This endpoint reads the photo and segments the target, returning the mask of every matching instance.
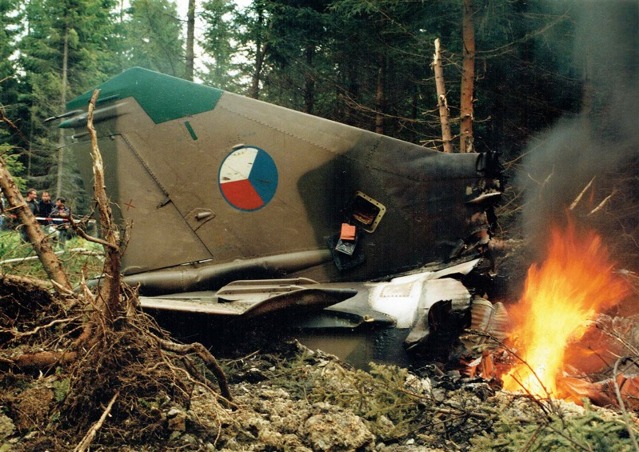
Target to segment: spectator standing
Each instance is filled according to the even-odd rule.
[[[38,203],[38,213],[37,211],[38,216],[46,218],[50,217],[50,215],[54,207],[54,203],[51,200],[51,194],[47,191],[43,191],[41,195],[41,199]]]
[[[66,241],[70,236],[70,231],[71,211],[65,204],[66,200],[61,197],[56,199],[55,205],[50,214],[50,218],[52,218],[58,232],[58,240],[60,245],[64,248]]]
[[[32,188],[28,188],[25,200],[27,205],[31,211],[34,216],[37,215],[38,211],[37,193],[36,189]]]

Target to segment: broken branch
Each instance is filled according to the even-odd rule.
[[[16,209],[17,215],[26,231],[26,234],[40,260],[45,271],[50,279],[59,285],[55,287],[63,287],[71,290],[71,285],[54,250],[50,242],[40,226],[31,210],[27,207],[26,203],[7,168],[5,161],[0,157],[0,187],[10,207]]]
[[[613,191],[613,192],[601,201],[599,205],[592,210],[587,216],[593,215],[603,208],[608,201],[615,195],[616,191]]]
[[[569,208],[569,210],[573,210],[578,204],[587,190],[590,188],[594,181],[596,176],[593,176],[593,177],[589,182],[582,190],[575,199],[572,203]]]
[[[117,250],[117,246],[114,245],[106,241],[96,237],[88,235],[83,229],[78,227],[78,228],[74,227],[74,231],[84,239],[90,242],[96,243],[101,245],[112,249]]]
[[[6,274],[0,274],[0,283],[5,284],[9,283],[9,284],[26,286],[27,288],[44,291],[49,291],[52,286],[45,281],[39,279],[26,276],[22,276]]]

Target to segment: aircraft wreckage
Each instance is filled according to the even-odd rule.
[[[135,67],[101,84],[93,120],[105,166],[107,190],[121,222],[131,224],[130,239],[122,260],[125,282],[139,286],[142,307],[153,311],[188,312],[241,327],[243,321],[282,313],[285,327],[295,329],[319,348],[336,340],[350,341],[364,331],[367,340],[341,348],[348,355],[366,349],[363,359],[403,361],[411,354],[430,357],[448,349],[465,328],[483,328],[496,309],[484,296],[494,265],[490,252],[495,218],[492,205],[499,199],[504,183],[498,158],[492,153],[448,154],[231,93]],[[73,130],[72,143],[87,189],[92,186],[90,141],[86,126],[90,91],[69,102],[58,126]]]

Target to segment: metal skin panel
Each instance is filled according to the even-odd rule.
[[[480,179],[476,166],[479,154],[444,154],[405,142],[255,100],[135,68],[105,83],[105,94],[112,96],[97,107],[105,111],[96,123],[107,174],[107,188],[123,220],[133,223],[132,236],[124,257],[124,272],[130,282],[142,282],[142,292],[163,276],[146,272],[168,270],[174,274],[194,270],[191,281],[184,284],[185,290],[215,289],[235,278],[308,277],[320,281],[361,281],[406,271],[443,257],[448,251],[445,245],[464,237],[471,209],[463,201],[468,189]],[[373,233],[360,232],[356,253],[361,259],[350,269],[339,269],[327,251],[329,239],[339,233],[341,223],[349,220],[348,207],[358,189],[385,206],[385,215]],[[73,127],[78,135],[74,148],[81,160],[90,158],[82,111],[74,112],[60,127]],[[168,108],[172,102],[196,103],[154,118],[148,115],[149,89],[146,82],[158,83],[157,97],[169,96],[169,101],[153,103]],[[237,161],[242,166],[263,168],[224,195],[220,175],[231,174]],[[228,157],[242,145],[260,150],[250,154],[272,159],[273,166],[260,166],[263,160],[245,161],[242,156]],[[237,207],[262,188],[273,196],[257,208],[243,209]],[[90,93],[68,103],[68,110],[77,110]],[[203,111],[202,96],[213,106]],[[176,118],[176,111],[190,114]],[[136,87],[145,87],[139,97]]]
[[[210,253],[187,224],[177,208],[171,203],[166,203],[166,196],[163,186],[158,184],[132,150],[131,143],[124,134],[112,135],[112,130],[104,131],[102,122],[100,137],[98,144],[103,156],[107,186],[110,198],[115,202],[114,213],[123,226],[127,223],[130,227],[130,239],[123,257],[123,270],[124,274],[137,273],[172,266],[177,262],[196,261],[212,258]],[[86,185],[92,185],[92,167],[86,141],[79,141],[71,147],[82,158],[78,159],[80,172]],[[122,117],[138,119],[137,124],[140,128],[148,126],[146,115],[132,114],[132,106],[137,107],[136,102],[130,102],[120,108]]]

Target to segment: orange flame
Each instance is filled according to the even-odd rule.
[[[523,297],[511,312],[515,327],[512,333],[522,362],[514,367],[503,377],[504,389],[514,391],[524,390],[535,396],[546,397],[563,397],[568,394],[560,385],[564,360],[569,350],[567,346],[576,341],[585,333],[588,324],[598,313],[619,303],[628,293],[628,285],[613,273],[607,250],[599,235],[591,231],[578,233],[574,225],[569,225],[565,232],[553,227],[547,258],[540,266],[534,265],[529,268]]]

